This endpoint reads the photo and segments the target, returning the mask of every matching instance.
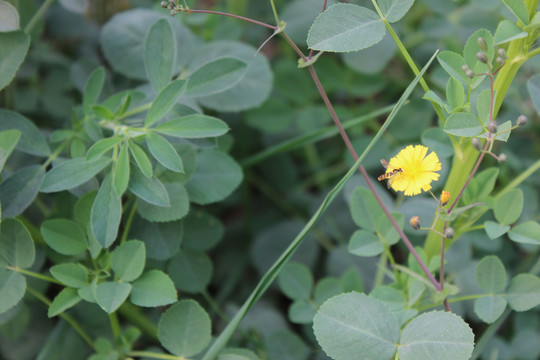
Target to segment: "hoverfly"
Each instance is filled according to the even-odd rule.
[[[394,176],[398,174],[403,172],[403,169],[401,168],[396,168],[391,171],[387,172],[377,177],[378,181],[382,181],[386,179],[390,179]],[[386,169],[388,168],[388,163],[386,160],[382,159],[381,158],[381,163],[385,170]],[[390,182],[388,182],[387,185],[388,188],[390,188]]]

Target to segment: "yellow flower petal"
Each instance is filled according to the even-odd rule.
[[[439,179],[440,175],[436,172],[441,170],[441,164],[435,152],[428,153],[428,148],[421,145],[410,145],[400,151],[397,155],[390,159],[387,172],[397,169],[403,170],[389,179],[390,186],[397,191],[403,191],[406,196],[412,196],[431,189],[431,182]]]

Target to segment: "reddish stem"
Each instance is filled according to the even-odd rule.
[[[266,27],[275,31],[279,29],[279,28],[280,27],[267,24],[253,19],[233,14],[223,12],[207,10],[196,10],[190,9],[189,11],[192,13],[206,13],[220,15],[231,17],[241,20],[245,21],[262,26]]]

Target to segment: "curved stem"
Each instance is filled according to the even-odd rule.
[[[133,357],[143,357],[156,359],[173,360],[187,360],[185,357],[181,356],[177,356],[173,355],[156,353],[148,351],[132,351],[128,353],[128,356]]]
[[[7,269],[18,272],[27,276],[31,277],[45,281],[52,283],[58,284],[59,285],[63,285],[63,284],[54,278],[49,276],[44,275],[34,272],[16,267],[14,267],[8,266]]]
[[[206,13],[219,15],[231,17],[248,22],[265,27],[266,27],[273,30],[278,30],[279,28],[278,26],[274,26],[249,18],[237,15],[224,12],[215,11],[209,10],[196,10],[190,9],[191,14],[192,13]]]

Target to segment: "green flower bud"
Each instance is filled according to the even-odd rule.
[[[490,121],[488,124],[488,128],[489,132],[493,134],[497,133],[498,127],[496,122],[494,121]]]
[[[524,126],[528,121],[528,117],[522,114],[517,118],[516,123],[517,126]]]
[[[485,63],[489,62],[487,56],[485,52],[478,52],[476,53],[476,57],[480,62]]]
[[[447,239],[452,239],[454,236],[454,231],[452,227],[447,227],[444,233],[444,234]]]
[[[503,59],[507,59],[508,57],[505,50],[506,49],[500,48],[496,50],[498,51],[497,52],[498,56],[502,57]]]
[[[502,164],[506,162],[507,160],[507,155],[503,153],[501,153],[498,157],[498,162]]]
[[[482,149],[481,143],[480,139],[476,138],[472,138],[471,141],[471,143],[473,146],[477,151],[481,151]]]
[[[475,74],[472,70],[468,69],[465,73],[467,77],[471,78],[472,79],[475,75]]]
[[[164,0],[160,2],[160,4],[162,8],[167,8],[168,6],[168,2]]]
[[[488,50],[488,46],[484,38],[483,37],[479,37],[478,39],[477,37],[477,42],[479,46],[483,51],[487,51]]]

